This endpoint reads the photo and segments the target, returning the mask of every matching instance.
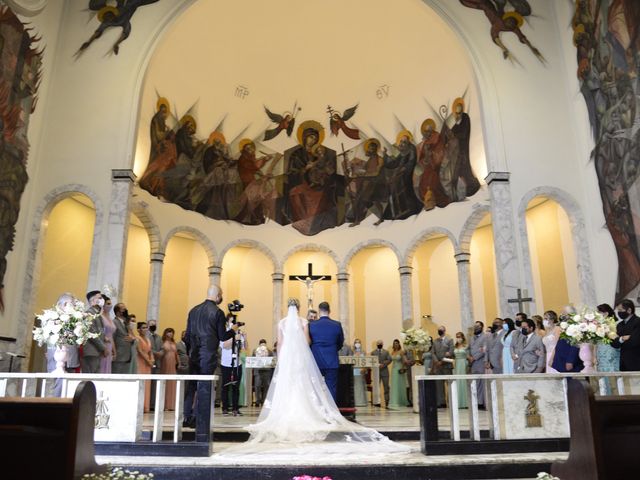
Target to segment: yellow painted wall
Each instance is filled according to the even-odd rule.
[[[302,251],[294,254],[289,257],[284,265],[283,272],[285,276],[283,292],[283,312],[286,312],[286,302],[289,297],[294,297],[299,299],[301,306],[301,313],[306,316],[307,292],[306,287],[303,282],[293,280],[289,280],[289,275],[298,275],[305,276],[308,270],[308,263],[313,263],[313,275],[331,275],[331,280],[327,281],[319,281],[314,284],[313,297],[313,305],[316,310],[319,303],[326,300],[331,306],[331,317],[337,320],[339,311],[338,304],[337,279],[336,280],[337,267],[334,261],[328,254],[321,252]]]
[[[42,261],[35,307],[36,313],[53,305],[61,293],[69,292],[84,301],[87,290],[87,286],[95,220],[95,210],[71,198],[67,198],[58,203],[53,209],[48,219],[43,248],[41,253]]]
[[[273,264],[269,258],[257,249],[243,247],[236,247],[231,249],[225,254],[222,265],[221,286],[223,290],[224,302],[224,308],[227,312],[226,305],[237,298],[245,306],[239,315],[238,320],[246,323],[244,330],[247,336],[248,349],[253,350],[257,345],[259,340],[263,338],[267,340],[268,345],[272,345],[275,340],[272,321],[273,290],[272,283]]]
[[[125,262],[124,278],[123,282],[122,299],[131,314],[135,314],[138,321],[147,321],[147,306],[149,282],[150,270],[150,246],[148,234],[143,227],[130,223],[129,228]]]
[[[579,303],[577,283],[577,271],[575,261],[575,255],[571,241],[568,219],[566,215],[555,201],[548,200],[526,211],[526,218],[533,277],[534,277],[536,307],[539,314],[550,309],[558,311],[570,303]],[[572,261],[573,265],[569,264],[568,260]]]
[[[188,312],[194,306],[202,302],[206,297],[208,285],[208,259],[204,249],[196,240],[175,235],[168,243],[165,255],[160,300],[160,312],[158,321],[160,334],[164,328],[174,328],[178,335],[185,329]]]
[[[413,278],[414,324],[427,329],[435,338],[438,325],[445,325],[450,334],[460,329],[461,324],[457,268],[454,257],[454,249],[448,237],[438,237],[425,240],[416,250],[413,260]],[[422,315],[431,315],[431,319],[422,319]]]
[[[495,263],[495,255],[492,225],[490,224],[476,229],[472,237],[470,248],[471,287],[473,300],[474,319],[489,324],[499,313]]]
[[[350,314],[352,329],[350,344],[356,336],[361,339],[367,351],[371,351],[375,346],[375,341],[382,338],[386,347],[390,347],[393,339],[398,338],[402,327],[400,295],[400,285],[397,259],[393,251],[385,247],[364,249],[354,256],[349,266],[350,282]]]

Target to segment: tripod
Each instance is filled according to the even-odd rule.
[[[239,359],[239,353],[242,347],[242,337],[236,335],[231,342],[231,358],[229,366],[222,366],[223,379],[222,392],[222,398],[223,414],[228,414],[229,392],[231,392],[232,402],[232,409],[234,416],[242,414],[239,411],[239,392],[240,382],[242,378],[242,368]]]

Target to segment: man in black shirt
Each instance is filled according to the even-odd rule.
[[[220,342],[234,337],[237,326],[233,325],[227,331],[225,315],[218,306],[223,300],[221,287],[213,285],[208,288],[206,300],[192,309],[188,316],[185,340],[189,352],[190,364],[190,372],[195,375],[213,375],[218,363],[217,355]],[[210,435],[210,422],[212,406],[210,381],[202,381],[197,384],[196,437],[196,441],[209,441]],[[193,403],[193,389],[189,389],[185,398],[185,411],[189,412]],[[189,418],[185,417],[185,423],[190,426],[193,424],[193,417]]]

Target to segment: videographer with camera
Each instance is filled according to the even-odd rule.
[[[226,416],[231,413],[235,416],[241,416],[242,414],[239,409],[239,399],[242,376],[242,366],[240,360],[240,352],[245,346],[245,338],[243,332],[237,330],[235,337],[220,343],[221,352],[222,387],[221,392],[222,414]],[[244,307],[237,299],[232,303],[228,304],[229,312],[227,316],[227,325],[229,329],[234,324],[240,327],[244,326],[245,323],[236,321],[236,314]],[[229,408],[229,394],[231,394],[231,412]]]
[[[217,354],[220,342],[234,338],[239,325],[233,324],[227,329],[226,316],[218,306],[222,303],[223,297],[222,289],[216,285],[211,285],[208,290],[206,300],[192,309],[189,313],[187,323],[187,331],[185,339],[189,352],[191,374],[197,375],[213,375],[218,363]],[[197,383],[197,405],[196,418],[192,416],[193,394],[193,388],[188,389],[185,396],[185,426],[196,426],[196,441],[209,441],[210,437],[211,393],[211,383],[206,381]]]

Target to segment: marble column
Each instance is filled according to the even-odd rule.
[[[160,297],[162,277],[163,265],[165,254],[161,252],[157,252],[155,253],[151,253],[150,262],[150,273],[148,295],[147,316],[145,317],[149,320],[158,320],[159,316]]]
[[[472,329],[474,322],[471,286],[470,263],[470,253],[464,252],[460,252],[453,255],[456,261],[458,272],[459,297],[461,317],[461,327],[463,332],[468,332]]]
[[[521,276],[515,233],[517,229],[515,225],[509,179],[510,174],[506,172],[490,172],[486,179],[490,195],[490,200],[494,241],[494,246],[498,287],[500,315],[504,317],[508,316],[513,317],[517,311],[517,304],[508,304],[508,298],[516,298],[518,288],[524,288]]]
[[[114,305],[122,296],[123,279],[130,218],[130,200],[133,184],[136,177],[131,169],[113,169],[112,174],[112,185],[105,242],[101,257],[102,270],[100,286],[109,285],[113,290],[113,294],[116,298],[112,298]]]
[[[402,328],[405,329],[414,325],[413,313],[412,290],[412,272],[413,268],[409,266],[400,266],[398,270],[400,274],[401,300]]]
[[[283,317],[282,313],[283,295],[283,290],[284,274],[279,272],[272,273],[273,293],[273,300],[272,321],[274,340],[277,338],[277,327],[278,323]]]
[[[222,267],[217,266],[213,265],[213,266],[208,267],[209,281],[209,286],[216,285],[220,286],[220,280],[222,269]]]
[[[345,342],[350,344],[351,342],[350,338],[349,319],[349,274],[345,272],[341,272],[337,274],[338,294],[339,320],[343,327]]]

